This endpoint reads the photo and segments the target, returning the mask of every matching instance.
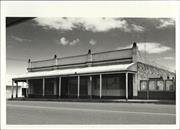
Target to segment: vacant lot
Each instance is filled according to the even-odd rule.
[[[169,105],[151,104],[129,103],[98,103],[64,102],[59,102],[37,101],[7,101],[7,124],[174,124],[176,123],[175,118],[176,120],[175,109],[175,105]]]

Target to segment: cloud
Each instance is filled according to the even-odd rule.
[[[133,24],[131,24],[134,31],[139,32],[144,32],[145,28],[141,26]]]
[[[112,29],[120,29],[126,32],[130,31],[129,30],[127,27],[128,25],[126,21],[124,20],[119,20],[111,18],[90,18],[86,19],[82,19],[81,22],[83,23],[85,30],[86,30],[94,32],[104,32],[108,31]]]
[[[148,53],[149,54],[156,54],[165,52],[171,50],[172,48],[168,46],[162,45],[161,43],[151,42],[140,42],[142,43],[137,43],[138,49],[139,51]],[[124,47],[123,48],[129,48],[132,47],[132,44]],[[119,47],[116,49],[123,49],[121,48],[123,47]]]
[[[93,39],[92,38],[89,42],[89,44],[94,45],[98,42],[97,41]]]
[[[54,29],[59,30],[59,29],[67,31],[73,30],[73,29],[81,27],[83,29],[87,31],[98,32],[106,32],[112,29],[119,29],[125,32],[129,32],[134,31],[136,32],[143,31],[143,27],[142,27],[138,25],[132,24],[134,25],[129,25],[126,20],[122,19],[112,18],[72,18],[74,17],[68,18],[59,18],[55,17],[57,18],[35,18],[34,21],[35,21],[37,25],[42,26],[46,29]]]
[[[175,60],[175,57],[165,57],[162,59],[169,60]]]
[[[159,19],[159,25],[155,27],[159,29],[164,28],[170,27],[175,25],[175,23],[174,19]]]
[[[68,44],[70,42],[64,37],[63,36],[60,40],[60,44],[62,44],[64,46]]]
[[[137,46],[138,44],[138,49],[142,52],[146,52],[150,54],[160,53],[165,52],[171,50],[171,48],[167,46],[163,45],[160,43],[146,42],[148,43],[138,43]]]
[[[31,42],[32,40],[27,39],[18,37],[16,36],[11,36],[11,38],[18,42],[22,42],[20,43],[25,42]]]
[[[78,38],[71,41],[70,41],[64,37],[62,37],[61,39],[60,37],[59,44],[60,44],[64,46],[69,45],[74,45],[78,43],[79,41],[80,43],[80,39]]]
[[[71,42],[69,42],[69,45],[74,45],[78,43],[79,42],[80,42],[79,38],[76,39]]]

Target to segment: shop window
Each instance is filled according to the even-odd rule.
[[[156,90],[163,91],[164,89],[164,81],[162,80],[158,80],[157,83]]]
[[[150,91],[154,91],[157,90],[156,83],[156,81],[154,80],[150,80],[149,83],[149,89]]]
[[[48,78],[50,79],[45,79],[45,95],[53,95],[54,93],[54,79],[52,78]]]
[[[99,96],[100,82],[100,76],[98,75],[93,75],[92,78],[92,95],[95,96]]]
[[[124,89],[125,87],[125,76],[122,74],[109,74],[107,75],[103,75],[102,84],[103,89],[119,89],[117,90],[121,89]]]
[[[30,84],[29,88],[30,87],[31,94],[38,95],[42,95],[43,89],[43,85],[42,81],[43,83],[42,79],[31,79],[33,80],[29,80],[29,86]]]
[[[77,77],[72,77],[68,79],[68,95],[71,96],[77,96],[78,80]]]
[[[147,81],[145,81],[141,80],[140,83],[140,90],[143,91],[147,91]]]
[[[88,86],[90,77],[88,76],[81,76],[80,79],[80,96],[87,96],[88,94]]]
[[[100,85],[100,76],[99,75],[96,75],[92,76],[92,85],[93,89],[99,89]]]
[[[166,80],[166,91],[173,91],[174,89],[173,81],[171,80]]]
[[[103,89],[119,89],[119,84],[117,84],[118,77],[105,77],[107,78],[103,78]]]

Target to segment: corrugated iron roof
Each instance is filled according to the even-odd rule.
[[[128,64],[113,65],[99,66],[91,67],[79,68],[69,69],[57,70],[47,71],[33,72],[29,72],[23,75],[18,76],[13,78],[13,80],[23,79],[30,78],[41,77],[58,76],[74,75],[83,74],[99,73],[112,72],[129,71],[135,71],[133,72],[137,71],[137,69],[135,63],[132,63]]]

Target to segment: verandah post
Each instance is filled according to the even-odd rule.
[[[18,82],[16,80],[16,98],[18,98]]]
[[[128,100],[128,73],[124,74],[126,75],[126,100]]]
[[[12,89],[11,98],[13,99],[14,87],[14,81],[12,79]]]
[[[149,80],[147,80],[147,99],[149,99]]]
[[[61,95],[61,77],[59,77],[59,98]]]
[[[78,74],[78,91],[77,96],[79,99],[80,91],[80,76]]]
[[[43,76],[43,87],[42,85],[43,88],[42,95],[45,96],[45,78]]]
[[[26,93],[26,97],[29,97],[29,90],[30,88],[29,81],[30,80],[26,79],[27,86]]]
[[[56,97],[57,93],[57,81],[55,77],[54,82],[54,87],[53,85],[54,89],[53,87],[54,91],[53,93]]]
[[[93,91],[92,86],[92,75],[89,76],[90,88],[90,98],[92,98],[92,92],[93,94],[92,89]]]
[[[100,100],[102,97],[102,74],[100,74],[100,88],[99,92],[100,96]]]

